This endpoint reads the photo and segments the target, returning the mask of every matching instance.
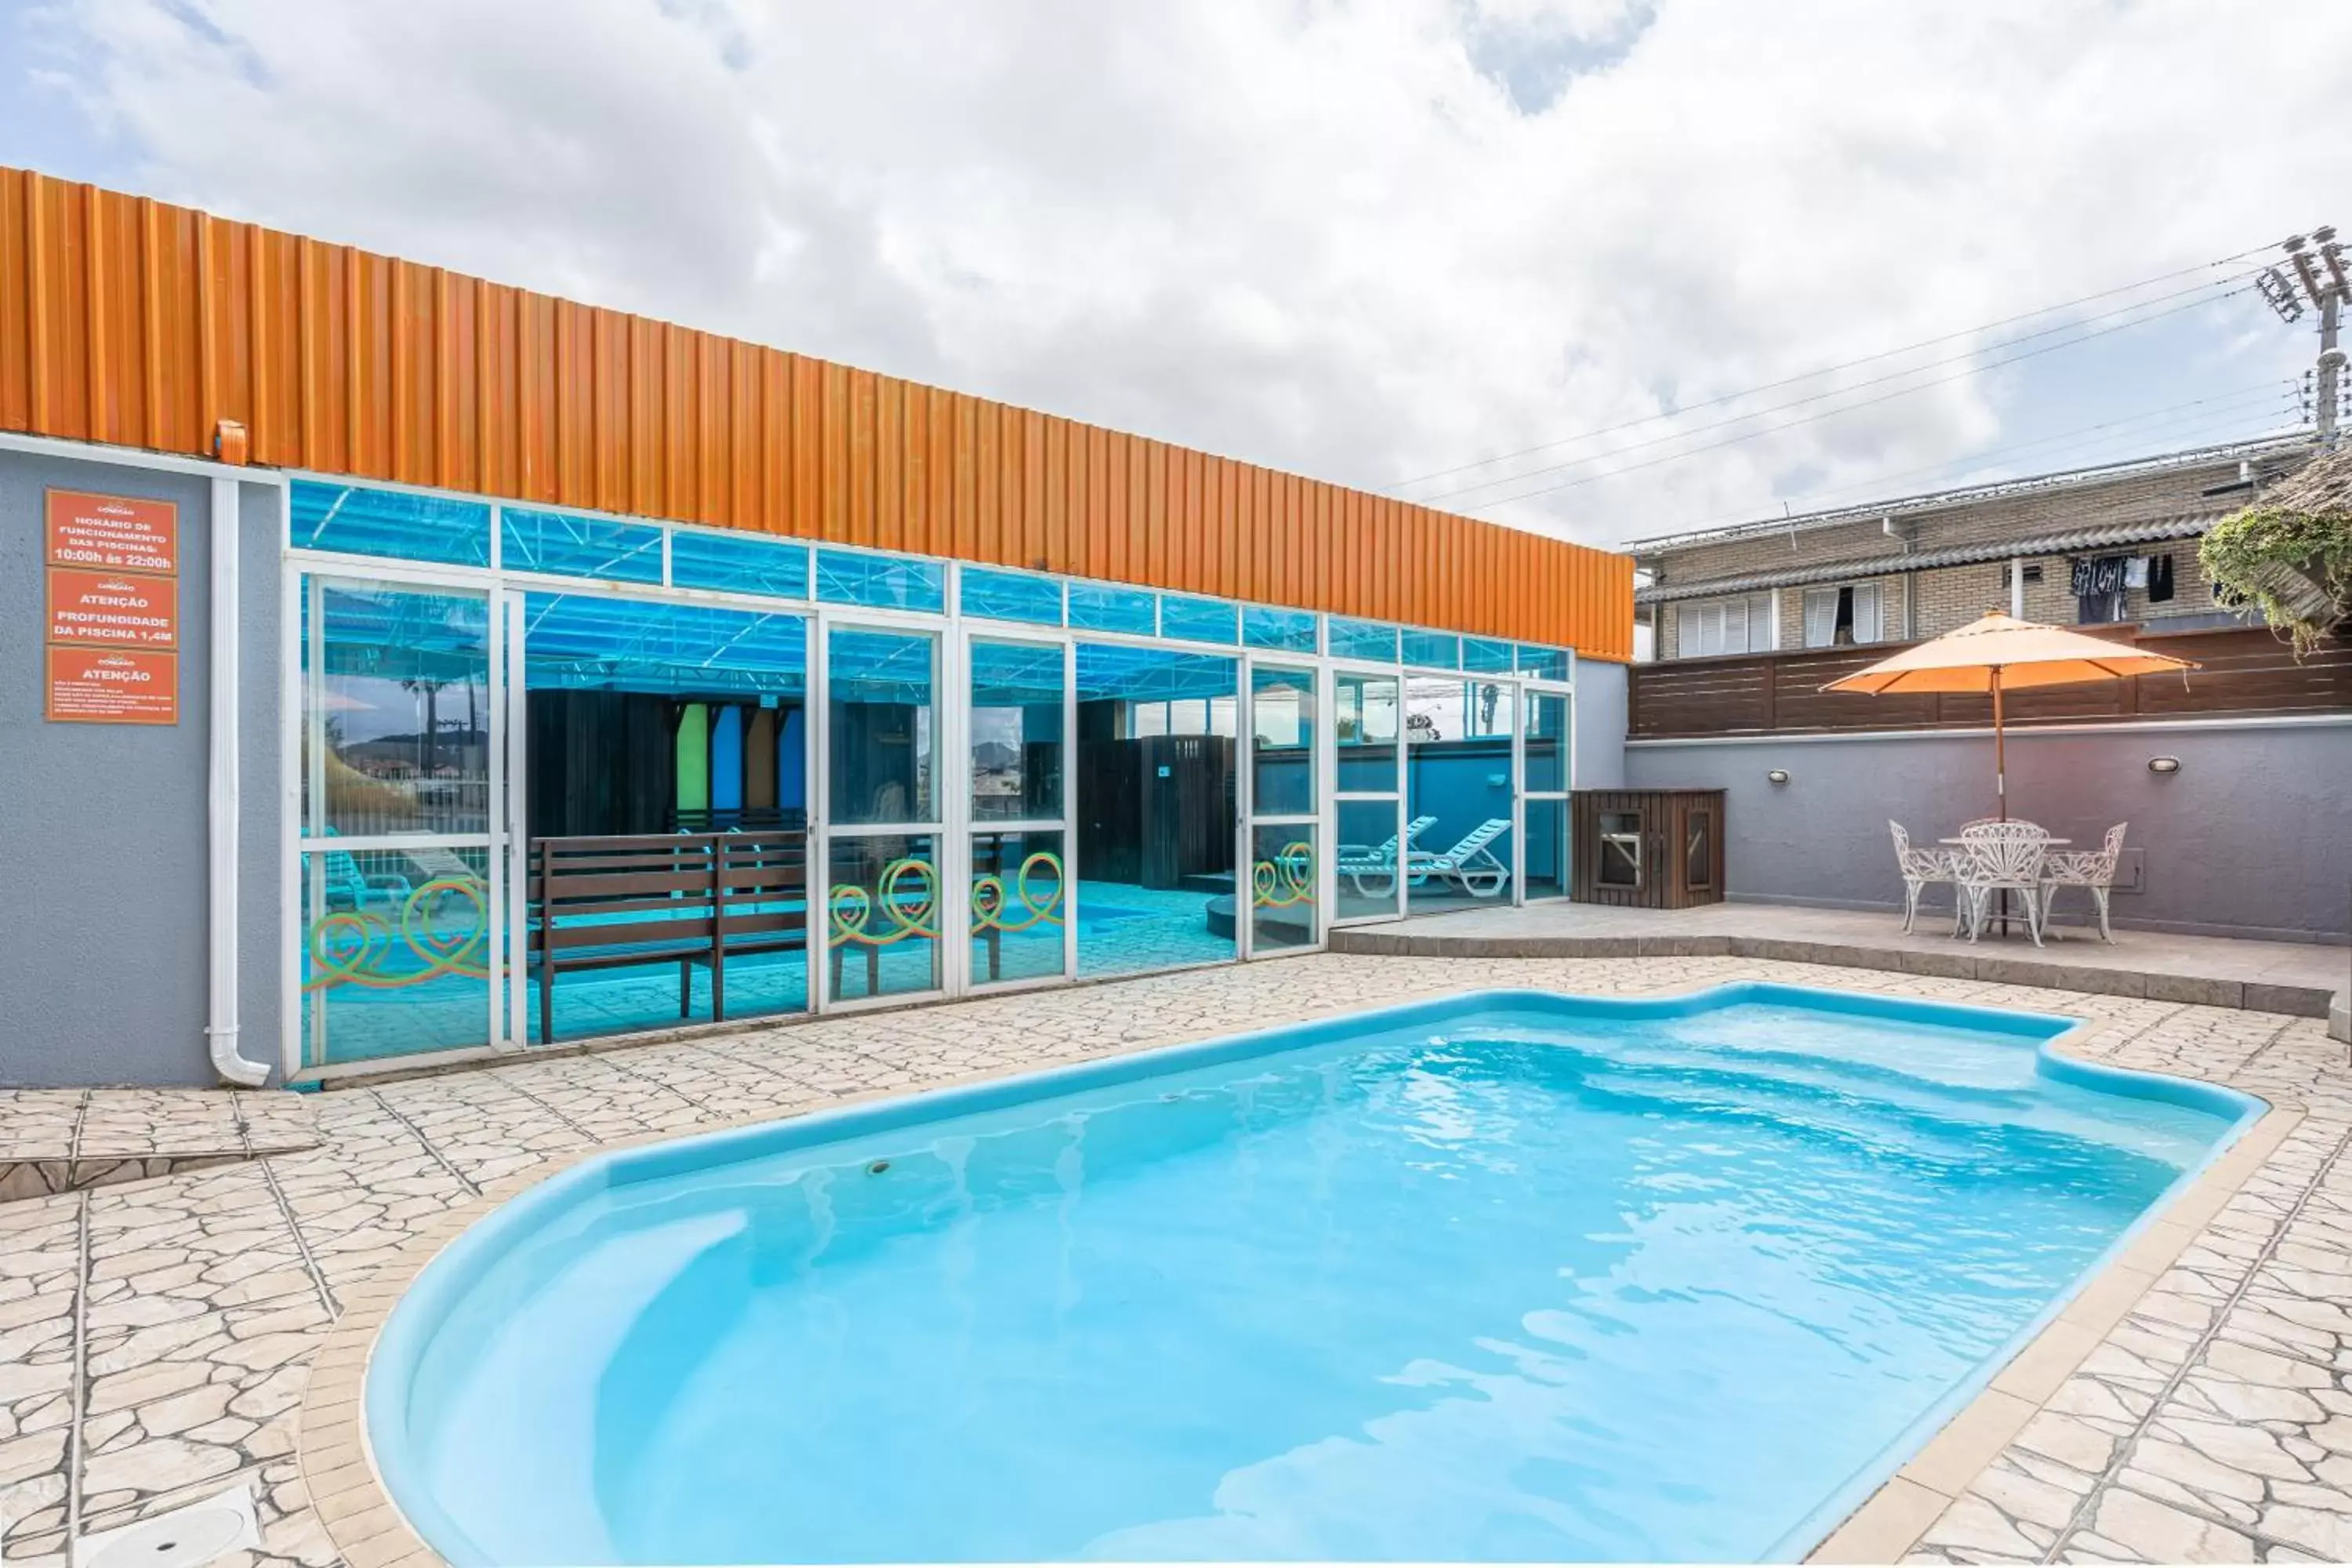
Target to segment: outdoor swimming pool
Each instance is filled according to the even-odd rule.
[[[1674,1000],[1614,1001],[1495,992],[1108,1061],[604,1158],[543,1184],[467,1233],[426,1270],[383,1330],[366,1385],[371,1447],[393,1497],[429,1542],[457,1563],[1045,1559],[1733,1560],[1800,1555],[1968,1397],[2142,1216],[2260,1110],[2233,1091],[2076,1065],[2042,1051],[2070,1020],[1749,984]]]

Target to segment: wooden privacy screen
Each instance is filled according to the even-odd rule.
[[[0,168],[0,429],[210,457],[217,421],[243,424],[257,463],[1051,571],[1565,646],[1599,659],[1631,658],[1633,581],[1629,558],[982,399],[22,171]]]
[[[1885,658],[1898,644],[1712,658],[1632,666],[1629,690],[1629,733],[1637,740],[1771,732],[1854,731],[1990,727],[1990,697],[1966,694],[1867,694],[1823,691],[1821,687]],[[2013,690],[2005,693],[2003,720],[2009,727],[2254,713],[2305,713],[2352,711],[2352,647],[2330,639],[2299,662],[2286,644],[2263,626],[2168,633],[2120,626],[2095,630],[2200,664],[2187,674],[2152,675],[2111,681]]]

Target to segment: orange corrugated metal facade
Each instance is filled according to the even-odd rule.
[[[1630,659],[1633,601],[1630,558],[952,392],[21,171],[0,168],[0,429],[208,457],[218,420],[245,426],[257,463],[971,560],[1567,646],[1592,658]]]

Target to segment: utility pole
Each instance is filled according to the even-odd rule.
[[[2352,298],[2352,275],[2348,275],[2344,247],[2332,226],[2321,226],[2307,237],[2295,235],[2283,243],[2303,294],[2317,312],[2320,341],[2314,408],[2315,432],[2323,449],[2334,447],[2338,439],[2338,409],[2347,353],[2338,344],[2339,320],[2344,303]],[[2301,316],[2305,304],[2279,268],[2272,267],[2257,279],[2258,290],[2284,321],[2291,323]]]

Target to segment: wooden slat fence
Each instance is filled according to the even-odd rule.
[[[1990,698],[1966,694],[1877,696],[1822,691],[1822,686],[1893,654],[1901,644],[1744,655],[1633,665],[1629,669],[1629,736],[1637,740],[1746,734],[1981,728],[1990,724]],[[2330,639],[2298,662],[2284,641],[2259,626],[2172,633],[2126,626],[2096,628],[2096,634],[2196,661],[2202,668],[2186,674],[2010,692],[2004,699],[2004,720],[2011,726],[2185,718],[2352,711],[2352,644]]]

